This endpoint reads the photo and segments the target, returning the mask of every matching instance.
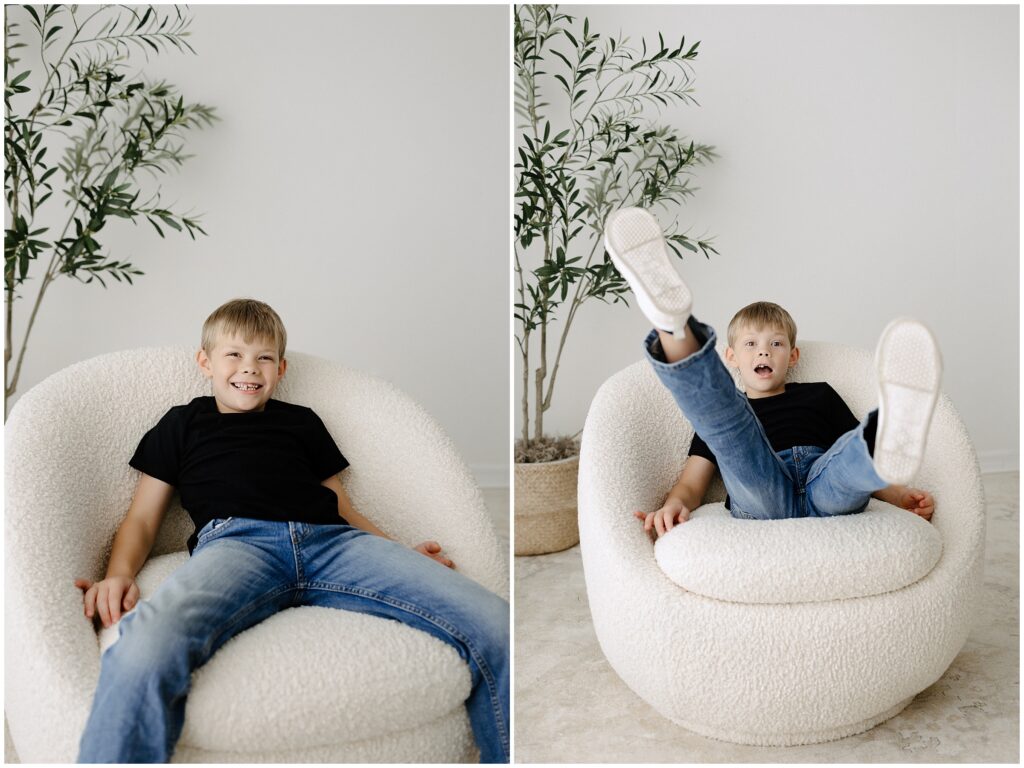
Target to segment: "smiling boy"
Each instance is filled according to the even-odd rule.
[[[729,325],[725,364],[737,369],[746,394],[740,392],[715,350],[715,331],[691,316],[692,294],[672,267],[659,225],[647,211],[629,207],[613,213],[606,222],[605,245],[617,269],[629,283],[642,310],[655,327],[646,338],[645,351],[650,363],[696,431],[681,475],[658,511],[634,513],[648,530],[661,536],[690,517],[719,469],[728,493],[726,505],[735,518],[760,519],[844,515],[863,511],[872,495],[930,520],[936,504],[929,492],[907,486],[920,466],[941,375],[941,357],[930,331],[918,322],[902,319],[894,321],[883,332],[876,352],[880,407],[860,422],[828,383],[786,383],[787,371],[799,361],[795,321],[780,305],[759,301],[739,311]]]
[[[79,762],[167,762],[181,731],[191,674],[230,638],[279,611],[298,605],[333,607],[390,618],[429,633],[456,648],[470,667],[472,689],[465,707],[484,762],[508,762],[509,611],[507,602],[460,574],[436,542],[426,541],[411,549],[391,540],[353,507],[338,476],[349,464],[319,417],[310,409],[271,398],[286,369],[286,332],[276,312],[263,302],[246,299],[227,302],[206,320],[196,364],[211,382],[212,395],[172,408],[142,439],[129,464],[140,472],[134,499],[115,536],[105,579],[96,583],[80,578],[86,617],[98,615],[104,627],[120,621],[119,639],[102,655],[100,678],[80,747]],[[145,563],[175,488],[196,527],[187,545],[191,558],[141,603],[135,577]]]

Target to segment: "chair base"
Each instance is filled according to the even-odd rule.
[[[702,724],[670,717],[675,723],[702,736],[722,741],[744,745],[782,747],[807,745],[837,740],[864,732],[893,717],[907,707],[915,697],[911,696],[890,709],[856,723],[815,731],[779,734],[748,733],[719,729]]]

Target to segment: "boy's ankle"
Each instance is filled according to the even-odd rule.
[[[665,361],[671,364],[687,358],[699,351],[700,347],[693,338],[692,334],[688,334],[681,339],[663,331],[659,331],[659,340]]]
[[[656,335],[648,349],[652,357],[657,361],[671,364],[690,356],[701,350],[707,343],[709,336],[697,321],[691,316],[687,321],[685,337],[679,338],[670,332],[663,329],[655,329]]]

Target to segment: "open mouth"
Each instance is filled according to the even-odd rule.
[[[769,365],[762,364],[755,367],[754,371],[756,375],[762,378],[769,378],[773,374],[773,370]]]
[[[235,388],[243,392],[256,392],[260,390],[263,385],[259,384],[246,383],[242,383],[232,382],[231,385]]]

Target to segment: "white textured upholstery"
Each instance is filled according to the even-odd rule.
[[[15,747],[24,762],[73,762],[99,674],[100,641],[85,615],[75,577],[102,578],[115,531],[128,509],[138,473],[126,464],[142,435],[172,406],[210,392],[188,347],[140,349],[104,355],[66,368],[27,392],[16,405],[6,425],[5,608],[5,706]],[[474,758],[475,748],[463,704],[470,688],[469,670],[454,650],[435,638],[389,620],[323,608],[305,607],[283,611],[232,639],[195,673],[175,761],[234,762],[455,762]],[[449,438],[429,415],[392,385],[314,356],[289,352],[289,369],[274,397],[314,408],[352,464],[341,476],[356,508],[398,540],[411,544],[430,538],[440,541],[461,572],[504,597],[508,596],[508,572],[480,493]],[[143,599],[187,557],[184,544],[193,526],[175,496],[150,559],[138,577]]]
[[[828,526],[813,517],[770,521],[734,519],[721,502],[699,507],[684,525],[678,525],[655,543],[656,562],[672,581],[691,592],[720,600],[749,603],[796,603],[862,597],[893,591],[918,581],[934,567],[942,552],[941,536],[928,521],[873,498],[864,513],[833,518]]]
[[[620,677],[661,714],[702,735],[747,744],[791,745],[836,739],[867,729],[897,713],[944,673],[965,642],[981,580],[985,531],[984,500],[976,455],[962,422],[946,395],[939,398],[923,464],[913,484],[933,492],[937,506],[931,524],[939,540],[921,544],[930,551],[941,542],[941,554],[929,569],[930,552],[901,553],[918,564],[894,579],[906,585],[871,595],[879,585],[865,584],[861,596],[834,600],[805,590],[790,602],[775,602],[774,580],[760,585],[742,602],[722,598],[755,588],[735,571],[725,572],[716,549],[742,545],[740,536],[771,536],[778,544],[792,528],[791,549],[781,561],[795,567],[795,546],[827,549],[853,519],[813,519],[793,522],[733,520],[705,507],[656,548],[633,516],[633,510],[656,510],[682,468],[694,432],[646,361],[640,361],[608,379],[594,398],[583,433],[579,483],[579,528],[589,603],[600,647]],[[860,419],[877,404],[872,356],[863,350],[819,342],[805,342],[791,381],[829,381]],[[687,556],[702,559],[690,565],[691,577],[702,567],[719,572],[714,586],[701,585],[704,595],[673,582],[656,560],[655,549],[683,547],[687,525],[695,525]],[[820,562],[818,577],[851,583],[851,575]],[[725,491],[717,475],[704,503],[722,502]],[[800,580],[791,573],[777,580],[791,590]],[[750,550],[752,559],[764,558],[764,546]],[[805,552],[799,556],[808,563],[821,554]],[[854,523],[870,528],[870,517]]]

